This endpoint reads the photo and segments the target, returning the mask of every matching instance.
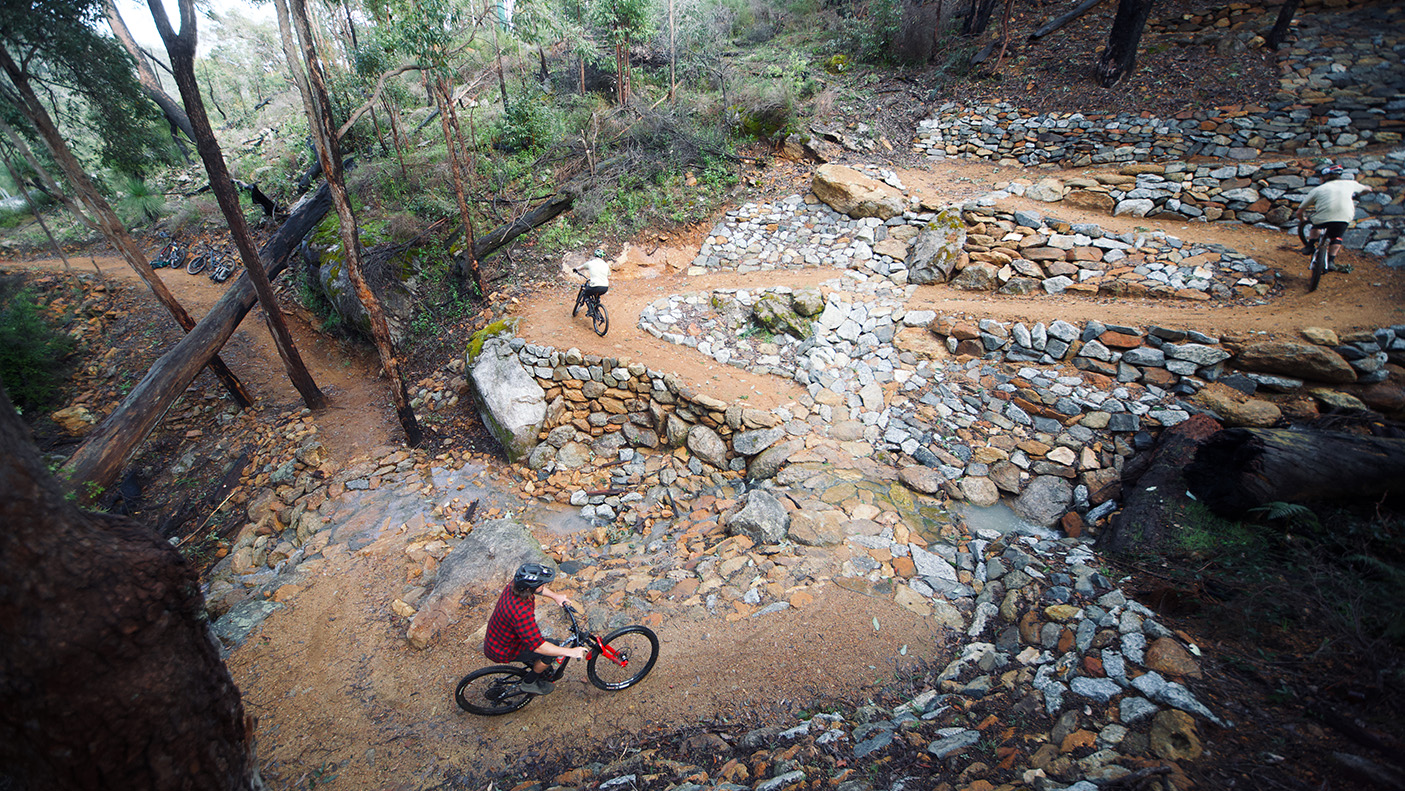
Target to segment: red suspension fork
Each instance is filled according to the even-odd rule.
[[[599,637],[594,637],[595,648],[598,654],[603,656],[607,659],[619,666],[624,667],[628,665],[628,660],[624,658],[612,647],[603,643]]]

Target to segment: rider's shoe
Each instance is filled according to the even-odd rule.
[[[553,683],[543,678],[538,678],[533,680],[524,682],[518,687],[524,692],[540,696],[549,694],[553,691],[554,687]]]
[[[1311,244],[1305,244],[1303,247],[1299,248],[1299,252],[1303,254],[1311,254],[1314,250],[1314,246]]]

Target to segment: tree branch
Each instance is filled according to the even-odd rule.
[[[348,119],[336,132],[336,137],[339,142],[359,118],[372,108],[375,102],[378,101],[385,84],[388,79],[410,71],[420,71],[427,67],[418,63],[407,63],[381,74],[369,99],[361,106],[351,113]]]

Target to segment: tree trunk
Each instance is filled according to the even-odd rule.
[[[7,395],[0,386],[0,550],[0,728],[0,786],[30,789],[250,789],[257,783],[249,730],[238,692],[209,635],[197,576],[175,549],[153,532],[121,517],[78,511],[44,467]]]
[[[82,481],[102,489],[110,487],[172,404],[185,390],[204,366],[222,347],[258,300],[248,272],[240,274],[206,315],[177,345],[156,361],[119,407],[94,429],[61,469],[60,476],[76,492],[83,492]],[[305,235],[314,228],[330,208],[330,192],[325,184],[294,208],[289,218],[263,247],[260,254],[270,278],[277,278]]]
[[[1030,40],[1041,38],[1055,31],[1082,16],[1102,2],[1104,0],[1084,0],[1070,11],[1051,20],[1038,28],[1029,35]]]
[[[224,215],[235,245],[255,287],[267,324],[290,380],[309,409],[319,409],[325,405],[325,398],[300,357],[259,256],[241,209],[233,182],[204,108],[203,100],[194,76],[194,60],[196,52],[196,24],[193,0],[180,0],[181,29],[178,35],[172,28],[161,0],[149,0],[149,6],[171,59],[171,66],[193,127],[198,151],[210,179],[210,184]]]
[[[1123,472],[1121,486],[1124,495],[1123,506],[1112,518],[1108,527],[1098,536],[1097,545],[1099,550],[1120,554],[1156,552],[1160,548],[1176,545],[1180,509],[1187,504],[1185,481],[1182,474],[1200,444],[1220,429],[1219,423],[1206,416],[1197,415],[1163,432],[1154,450],[1133,460]]]
[[[970,13],[967,17],[963,26],[962,35],[970,37],[978,37],[983,34],[988,26],[993,11],[999,0],[973,0],[973,5]]]
[[[473,224],[467,201],[462,167],[450,118],[452,98],[448,87],[441,78],[434,81],[437,100],[440,104],[440,118],[449,159],[455,196],[463,225],[471,240],[473,237]],[[480,297],[487,296],[477,258],[473,256],[463,269],[464,275],[460,280],[461,291],[467,292],[470,284],[476,289]],[[472,251],[471,245],[465,250]]]
[[[184,330],[188,331],[196,324],[151,268],[144,254],[127,233],[125,227],[91,181],[63,139],[44,106],[33,92],[28,75],[13,59],[4,47],[0,47],[0,65],[9,77],[20,99],[19,110],[34,127],[73,188],[92,213],[106,238],[118,250]],[[208,362],[211,368],[242,409],[252,405],[252,397],[220,358],[214,357]]]
[[[1279,49],[1291,25],[1292,20],[1300,5],[1300,0],[1284,0],[1277,17],[1275,24],[1266,38],[1266,44],[1270,49],[1275,51]]]
[[[114,0],[104,0],[104,8],[108,22],[114,34],[135,60],[138,80],[154,103],[160,108],[170,124],[173,139],[187,158],[188,154],[176,131],[183,132],[190,141],[195,141],[195,133],[190,120],[184,109],[165,92],[158,77],[126,26],[119,12]]]
[[[379,301],[364,278],[356,219],[345,190],[331,106],[326,91],[322,64],[312,38],[305,0],[291,0],[289,10],[302,46],[302,59],[305,64],[308,90],[307,102],[313,110],[308,119],[326,177],[332,203],[339,217],[339,233],[344,250],[347,273],[355,288],[370,321],[372,335],[386,376],[391,387],[391,395],[409,447],[417,447],[422,443],[423,435],[411,406],[385,317]]]
[[[1103,87],[1110,88],[1133,71],[1140,39],[1154,0],[1120,0],[1109,36],[1107,47],[1101,55],[1097,66],[1098,80]]]
[[[54,251],[59,256],[68,275],[75,289],[79,288],[77,278],[69,260],[44,220],[40,209],[33,200],[23,181],[19,170],[13,163],[11,158],[5,157],[6,167],[29,207]]]
[[[1273,502],[1299,503],[1328,500],[1351,500],[1374,503],[1387,496],[1405,494],[1405,439],[1392,439],[1334,432],[1236,428],[1219,432],[1205,442],[1184,474],[1192,492],[1216,513],[1229,518],[1240,518],[1251,509]]]

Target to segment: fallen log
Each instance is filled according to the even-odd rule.
[[[1299,503],[1334,500],[1378,501],[1405,492],[1405,440],[1325,431],[1235,428],[1216,433],[1203,444],[1184,474],[1191,491],[1214,512],[1227,518],[1240,518],[1250,510],[1274,502]]]
[[[519,236],[549,222],[572,208],[579,194],[579,187],[568,185],[539,206],[516,219],[498,226],[488,233],[476,238],[473,247],[474,260],[481,261],[509,244]],[[454,276],[464,283],[467,275],[466,258],[462,254],[454,261]],[[452,243],[463,230],[463,225],[459,226],[449,237],[448,244]]]
[[[1084,0],[1068,12],[1047,22],[1028,35],[1029,40],[1036,40],[1053,32],[1080,17],[1104,1],[1102,0]]]
[[[114,482],[173,403],[226,342],[258,300],[247,272],[242,272],[202,320],[198,322],[178,344],[156,361],[120,406],[99,425],[60,469],[59,476],[83,503],[95,498]],[[271,281],[282,272],[304,236],[314,228],[330,208],[330,194],[326,184],[300,202],[277,232],[258,252]]]
[[[1148,455],[1138,457],[1124,469],[1122,482],[1123,506],[1112,518],[1107,529],[1098,536],[1098,550],[1121,554],[1144,554],[1179,545],[1179,514],[1187,506],[1186,487],[1182,474],[1200,443],[1220,430],[1219,423],[1204,415],[1196,415],[1162,433],[1157,445]]]

